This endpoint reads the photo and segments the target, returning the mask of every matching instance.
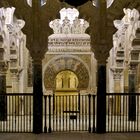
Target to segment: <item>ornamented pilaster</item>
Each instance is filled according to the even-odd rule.
[[[19,79],[18,70],[14,70],[16,71],[11,71],[12,79],[12,93],[19,93]]]
[[[112,70],[113,72],[114,86],[114,93],[121,93],[121,85],[120,87],[121,83],[120,84],[121,81],[123,68],[117,68]]]
[[[114,68],[116,69],[112,69],[114,78],[114,93],[121,93],[121,80],[122,76],[123,68]],[[116,96],[116,99],[114,103],[116,105],[113,105],[117,108],[114,108],[114,114],[116,115],[120,115],[121,111],[121,98],[118,94],[118,96]]]

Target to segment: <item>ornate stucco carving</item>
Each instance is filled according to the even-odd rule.
[[[78,19],[79,13],[77,9],[73,8],[67,8],[69,9],[64,8],[60,10],[60,19],[56,19],[50,22],[50,26],[53,30],[54,32],[55,33],[49,36],[48,47],[49,51],[58,51],[63,52],[72,51],[85,52],[90,51],[90,37],[89,35],[85,33],[86,29],[89,27],[89,23],[83,19]]]
[[[122,71],[123,73],[123,68],[113,68],[111,69],[113,73],[113,76],[114,80],[121,80],[121,78],[123,74]]]
[[[53,62],[48,65],[45,71],[44,76],[44,84],[46,89],[53,88],[51,87],[55,88],[55,78],[57,74],[61,71],[65,70],[69,70],[72,71],[77,75],[79,82],[78,88],[81,89],[86,89],[88,88],[89,80],[89,73],[87,69],[83,63],[78,60],[74,58],[68,57],[61,57],[57,59],[56,58],[55,63]]]
[[[61,17],[60,19],[56,19],[50,22],[50,24],[49,24],[52,29],[53,29],[55,35],[56,34],[85,34],[86,29],[89,27],[89,23],[83,19],[78,19],[79,13],[77,9],[73,8],[73,9],[70,8],[66,9],[64,8],[60,10],[60,17]]]

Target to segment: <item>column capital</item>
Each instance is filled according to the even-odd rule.
[[[123,68],[111,68],[112,72],[113,72],[113,76],[114,80],[120,80],[122,76]]]
[[[130,63],[129,66],[129,74],[136,74],[138,63]]]

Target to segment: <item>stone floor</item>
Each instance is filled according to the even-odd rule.
[[[82,132],[84,133],[57,133],[43,134],[45,133],[41,134],[38,134],[38,135],[30,133],[0,133],[0,140],[140,140],[140,133],[114,133],[98,134],[94,134],[90,133],[92,134],[85,132],[87,133]]]

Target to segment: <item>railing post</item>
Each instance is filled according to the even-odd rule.
[[[89,102],[88,106],[89,110],[89,129],[88,127],[89,134],[91,131],[91,94],[88,95]]]
[[[78,91],[78,109],[80,112],[80,93]]]
[[[49,95],[49,125],[48,132],[51,133],[52,132],[51,125],[51,95]]]
[[[45,104],[44,102],[45,106],[45,109],[44,107],[45,111],[44,113],[45,117],[45,121],[44,124],[45,122],[44,126],[45,124],[44,129],[44,133],[47,133],[47,129],[46,118],[47,113],[46,112],[46,107],[47,103],[46,105],[47,96],[44,96],[44,98]]]

